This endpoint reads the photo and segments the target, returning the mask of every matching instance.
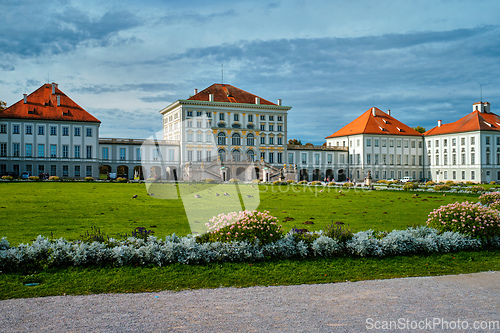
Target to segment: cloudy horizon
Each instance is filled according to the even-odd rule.
[[[0,31],[0,99],[11,105],[46,82],[58,82],[60,90],[101,121],[100,137],[145,138],[161,129],[161,116],[158,111],[178,99],[188,98],[193,92],[222,81],[221,64],[224,68],[224,82],[272,101],[282,99],[284,105],[290,106],[287,137],[317,144],[373,106],[386,111],[390,109],[394,117],[410,126],[435,127],[439,118],[445,123],[454,121],[471,112],[473,103],[482,100],[492,103],[492,112],[499,113],[500,26],[497,21],[500,3],[496,1],[367,1],[361,0],[345,1],[213,1],[209,3],[197,0],[188,2],[164,1],[110,1],[103,4],[97,1],[57,1],[49,2],[8,0],[0,2],[0,9],[5,15],[5,28]]]

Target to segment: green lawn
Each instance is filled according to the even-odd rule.
[[[162,237],[169,234],[187,235],[191,232],[182,201],[178,199],[159,199],[162,195],[156,190],[156,196],[148,196],[145,184],[65,182],[0,182],[0,192],[2,196],[0,207],[0,237],[6,237],[13,246],[23,242],[30,242],[38,235],[59,238],[75,239],[94,226],[100,228],[102,232],[111,236],[128,233],[139,226],[154,230],[156,236]],[[286,232],[294,227],[318,231],[333,222],[341,221],[349,225],[355,231],[371,229],[390,231],[394,229],[404,229],[411,225],[424,224],[430,211],[442,205],[457,201],[477,201],[478,195],[425,193],[420,193],[418,198],[412,197],[415,192],[387,191],[343,190],[339,195],[338,189],[300,186],[266,186],[260,185],[260,210],[268,210],[282,222],[285,218],[294,219],[282,223]],[[216,198],[214,193],[213,197],[204,196],[206,210]],[[315,224],[303,224],[309,221]]]

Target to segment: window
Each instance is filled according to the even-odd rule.
[[[188,120],[187,123],[187,127],[191,128],[192,126],[193,128],[193,124],[191,120]]]
[[[435,146],[436,148],[439,147],[439,140],[436,139],[435,142]]]
[[[68,165],[63,165],[63,176],[68,176],[69,170],[69,169]]]
[[[211,116],[211,112],[206,112],[206,117],[210,118]]]
[[[86,128],[86,136],[88,137],[92,137],[92,128]]]
[[[62,152],[63,158],[68,158],[69,156],[69,145],[63,145],[62,148]]]
[[[80,166],[75,166],[74,169],[74,173],[75,177],[80,177]]]
[[[86,147],[86,157],[87,159],[91,159],[92,157],[92,146],[88,145]]]
[[[188,134],[187,132],[187,141],[192,142],[193,140],[193,133],[189,132]]]
[[[274,121],[274,116],[269,115],[271,116],[269,116],[269,121]]]
[[[282,126],[283,125],[279,124],[277,126],[277,131],[281,132],[282,130]]]
[[[62,135],[65,136],[69,136],[69,127],[63,127],[62,130],[63,131]]]
[[[261,115],[260,118],[261,121],[265,121],[265,115]]]
[[[447,147],[447,143],[448,141],[449,140],[445,139],[443,141],[443,146],[446,147]]]
[[[233,117],[234,117],[234,121],[239,121],[239,114],[234,114]]]
[[[374,164],[377,165],[379,164],[379,154],[375,154],[374,157],[375,157],[374,160]]]
[[[274,163],[274,154],[275,153],[271,152],[269,154],[269,163]]]
[[[20,134],[20,125],[13,125],[13,134]]]
[[[225,133],[221,132],[218,135],[218,145],[226,145],[226,137]]]
[[[57,156],[57,145],[51,144],[50,147],[50,157],[52,158],[56,158]]]
[[[109,148],[107,147],[103,147],[102,150],[102,159],[107,160],[109,159]],[[63,152],[64,150],[64,145],[63,147]]]
[[[444,156],[444,165],[447,165],[448,163],[448,156],[446,153]]]
[[[475,180],[475,171],[471,171],[471,180]]]
[[[307,155],[306,153],[302,153],[302,164],[307,164]]]
[[[366,145],[367,147],[371,147],[371,139],[366,139]]]
[[[199,162],[202,161],[202,152],[201,150],[197,150],[196,153],[197,157],[197,161]]]
[[[252,146],[256,145],[254,143],[254,135],[251,133],[250,132],[247,136],[247,146]]]
[[[124,148],[120,148],[120,160],[125,160],[126,158],[126,149]]]
[[[57,166],[55,165],[51,165],[50,168],[50,175],[56,175],[57,173]]]
[[[86,177],[92,177],[92,166],[86,166]]]
[[[253,115],[248,115],[248,122],[253,122]]]
[[[80,158],[80,145],[75,145],[74,148],[74,158]]]
[[[0,124],[0,134],[4,134],[7,133],[7,125],[5,124]]]
[[[416,148],[416,144],[414,140],[412,140],[411,143],[411,148]]]
[[[55,126],[50,126],[50,135],[53,136],[57,135],[57,127]]]
[[[193,114],[192,111],[187,111],[187,115],[188,117],[192,117]]]
[[[175,159],[175,150],[173,149],[169,149],[169,159],[170,161],[174,161]]]
[[[408,140],[404,140],[404,148],[408,148],[409,147],[408,142]]]
[[[263,144],[261,145],[265,144],[265,137],[263,134],[260,138],[260,144]]]
[[[386,139],[383,139],[382,142],[382,147],[386,147]]]
[[[452,138],[452,146],[456,146],[456,138]]]
[[[241,144],[241,138],[239,134],[238,133],[234,133],[232,136],[232,145],[235,146],[240,146]]]
[[[159,148],[155,148],[154,150],[153,148],[153,160],[155,161],[159,160],[160,152]]]
[[[192,150],[188,150],[187,154],[188,158],[189,163],[190,162],[193,161],[193,152]]]
[[[6,157],[7,155],[7,143],[0,143],[0,157]]]
[[[490,145],[490,138],[491,137],[487,136],[486,135],[485,140],[486,145]]]
[[[490,163],[490,153],[486,153],[486,164],[489,165]]]
[[[394,165],[394,156],[392,153],[390,156],[390,165]]]
[[[32,157],[32,144],[26,144],[25,147],[25,153],[26,157]]]
[[[397,155],[397,165],[401,165],[401,155]]]
[[[422,141],[419,141],[418,147],[421,148],[422,148]]]
[[[475,137],[471,137],[470,139],[471,145],[474,145],[475,143]]]
[[[277,143],[278,145],[282,145],[282,137],[278,137],[277,139]]]
[[[455,165],[456,165],[456,161],[457,163],[456,158],[456,154],[452,154],[452,164]]]
[[[475,164],[475,153],[471,153],[471,164]]]
[[[273,124],[269,124],[269,131],[274,131],[274,125]]]
[[[279,152],[277,154],[277,163],[281,164],[282,162],[282,157],[283,153]]]
[[[260,130],[263,131],[265,131],[265,124],[261,124],[260,126]]]
[[[371,154],[367,154],[366,159],[366,164],[369,164],[367,165],[371,164]]]
[[[28,135],[32,135],[32,125],[26,125],[26,134]]]
[[[436,155],[435,157],[436,161],[436,165],[439,165],[439,155]]]
[[[15,157],[19,157],[20,155],[20,144],[18,143],[13,143],[13,156]]]
[[[400,148],[401,146],[401,140],[397,140],[396,143],[397,141],[397,147]]]
[[[81,134],[81,128],[79,127],[75,127],[74,130],[74,136],[80,136]]]
[[[293,153],[288,153],[288,164],[292,165],[294,162]]]
[[[379,147],[379,140],[378,139],[374,139],[374,145],[375,147]]]
[[[394,147],[394,140],[391,139],[389,142],[389,147]]]
[[[203,134],[200,132],[198,132],[196,138],[197,136],[197,142],[202,142],[203,140]]]
[[[343,164],[345,163],[345,156],[346,155],[342,154],[340,156],[340,163]]]
[[[38,135],[44,135],[44,134],[45,130],[44,132],[45,127],[43,126],[38,126]]]
[[[385,165],[386,165],[386,154],[382,154],[382,164]],[[384,178],[385,180],[385,177]]]
[[[208,150],[206,152],[206,160],[207,162],[211,162],[211,152],[212,151]]]
[[[195,127],[199,128],[202,128],[202,122],[201,121],[197,121],[197,126]]]
[[[423,157],[424,156],[420,155],[418,157],[419,162],[419,166],[422,166],[423,164]]]
[[[197,117],[198,117],[202,116],[202,112],[201,111],[197,111],[196,113]]]
[[[274,138],[275,137],[271,136],[269,138],[269,144],[272,145],[274,144]]]
[[[206,133],[205,137],[206,141],[205,139],[206,142],[211,142],[211,139],[213,135],[212,133]]]
[[[207,121],[206,122],[206,128],[211,128],[212,126],[212,124],[210,120],[209,120]]]
[[[44,165],[38,165],[38,172],[39,174],[44,172],[45,168],[44,170]]]
[[[44,144],[38,144],[38,157],[45,157],[44,148]]]
[[[224,119],[224,113],[220,113],[219,116],[219,120],[223,121]]]
[[[361,140],[357,139],[357,147],[361,146],[360,145],[360,141]]]
[[[320,164],[320,156],[319,154],[315,154],[315,164],[318,165]]]
[[[461,139],[461,145],[465,145],[465,139],[463,136]],[[464,176],[463,180],[465,178]]]
[[[416,156],[414,155],[412,155],[412,165],[415,165],[416,163]]]

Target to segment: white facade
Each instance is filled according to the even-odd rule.
[[[318,181],[345,181],[348,166],[347,161],[347,147],[320,146],[304,145],[288,145],[286,165],[291,168],[295,168],[298,175],[298,180]]]

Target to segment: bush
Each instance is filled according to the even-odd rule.
[[[489,208],[499,211],[500,209],[500,199],[498,200],[497,200],[489,204]]]
[[[294,228],[288,233],[293,236],[296,242],[304,241],[305,243],[309,244],[313,243],[316,239],[320,237],[321,236],[317,233],[310,232],[306,229],[300,229]]]
[[[51,181],[60,181],[60,178],[57,176],[50,176],[49,179]]]
[[[314,186],[318,185],[322,185],[322,182],[320,181],[314,181],[310,183],[312,184],[310,185],[314,185]]]
[[[106,243],[110,238],[109,236],[103,233],[101,233],[101,231],[99,227],[92,226],[90,230],[86,231],[83,235],[80,235],[79,238],[82,242],[87,243],[98,242],[102,243]]]
[[[136,227],[132,233],[132,237],[134,237],[140,239],[147,240],[147,238],[153,234],[154,234],[154,231],[150,230],[148,230],[144,227]]]
[[[450,190],[450,186],[448,185],[436,185],[432,188],[436,191],[448,191]]]
[[[479,200],[483,205],[487,205],[494,202],[498,200],[500,200],[500,192],[492,192],[490,193],[486,193],[482,194],[479,198]]]
[[[84,180],[86,182],[90,182],[94,181],[94,178],[92,177],[85,177]]]
[[[124,183],[127,182],[127,178],[122,177],[118,177],[116,180],[116,182]],[[92,181],[91,179],[90,181]]]
[[[252,179],[252,184],[258,184],[262,182],[258,179],[254,179],[253,181]]]
[[[238,213],[234,212],[226,215],[222,214],[214,217],[207,223],[210,242],[223,242],[242,241],[253,242],[258,239],[260,243],[265,244],[275,242],[283,237],[283,230],[277,218],[270,215],[268,211],[261,212],[255,211],[249,211],[245,210]]]
[[[343,187],[349,188],[354,186],[354,184],[350,182],[347,182],[343,184]]]
[[[298,184],[304,185],[309,183],[305,180],[301,180],[303,181],[299,181],[299,183]]]
[[[14,178],[12,176],[4,175],[6,176],[2,176],[1,179],[3,180],[12,181]]]
[[[429,227],[437,229],[443,232],[448,231],[457,232],[475,237],[487,237],[500,236],[500,221],[498,212],[490,208],[486,207],[466,201],[461,203],[457,202],[443,206],[431,212],[426,223]]]
[[[406,191],[411,190],[418,189],[418,185],[412,182],[408,182],[404,184],[402,189]]]
[[[435,185],[435,182],[433,181],[428,181],[424,184],[427,186],[431,186]]]
[[[496,185],[496,182],[494,181],[492,181],[488,184],[492,185]]]
[[[329,181],[328,186],[334,186],[337,184],[334,182],[330,182]]]
[[[474,185],[475,183],[471,181],[466,181],[465,184],[468,185]]]
[[[486,192],[486,189],[481,186],[473,186],[468,189],[469,192],[470,190],[470,192],[475,194],[477,193]]]
[[[337,223],[329,225],[324,229],[324,235],[331,238],[336,240],[341,243],[347,242],[349,240],[353,237],[353,234],[351,229],[347,227],[343,227],[343,223],[338,223],[337,221]]]
[[[455,185],[455,182],[451,180],[449,180],[444,183],[449,186],[450,186],[450,187]]]
[[[240,182],[240,180],[235,178],[233,178],[228,181],[231,183],[236,183]]]
[[[380,180],[378,180],[377,183],[382,184],[388,184],[388,181],[384,179]]]
[[[203,179],[202,181],[205,183],[209,184],[213,184],[217,183],[217,181],[213,179]]]
[[[271,184],[276,185],[287,185],[290,183],[283,181],[276,180],[278,181],[273,181],[273,183]]]
[[[29,178],[28,179],[32,181],[38,181],[41,179],[37,176],[29,176]]]
[[[295,181],[290,179],[290,180],[285,181],[289,184],[295,184],[296,182]]]

